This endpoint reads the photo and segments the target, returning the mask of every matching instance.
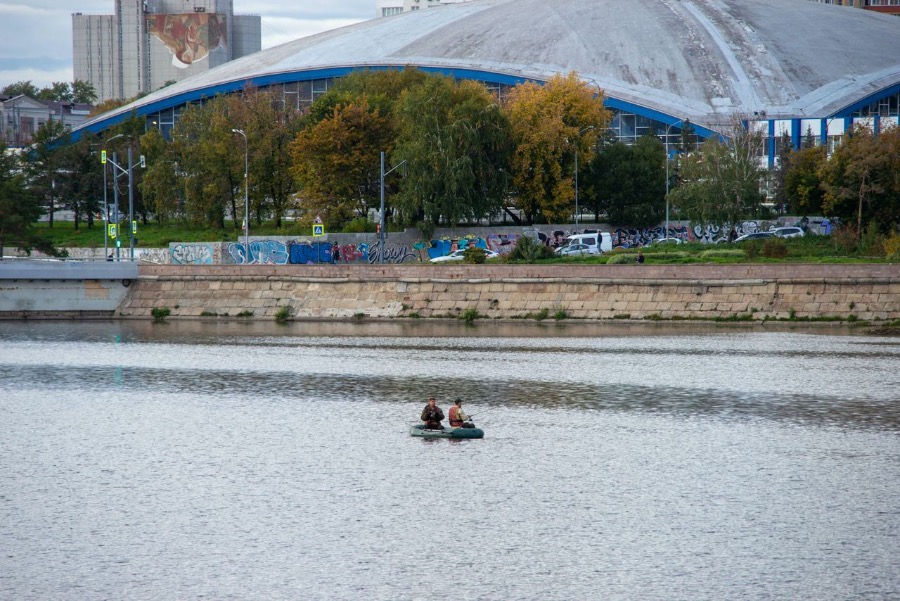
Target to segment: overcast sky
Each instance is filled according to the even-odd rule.
[[[114,14],[114,0],[0,0],[0,88],[12,83],[30,80],[38,89],[56,81],[71,82],[73,78],[72,61],[72,35],[71,14],[77,12],[92,14]],[[262,16],[262,47],[267,48],[301,37],[347,25],[375,17],[375,0],[345,0],[339,3],[328,0],[234,0],[235,14],[253,14]]]

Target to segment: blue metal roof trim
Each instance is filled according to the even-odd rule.
[[[97,122],[73,132],[72,140],[76,142],[84,131],[98,133],[121,123],[133,114],[144,116],[167,109],[184,106],[197,101],[239,91],[248,85],[262,88],[273,85],[342,77],[359,70],[370,70],[377,71],[409,68],[411,65],[373,65],[354,67],[341,67],[285,72],[226,82],[172,96],[144,105]],[[467,79],[490,83],[515,86],[530,81],[538,83],[547,83],[544,81],[488,71],[448,67],[412,65],[423,72],[436,73],[453,77],[457,79]],[[632,103],[606,96],[604,103],[606,107],[639,115],[670,125],[677,123],[683,119]],[[696,134],[703,138],[718,137],[718,133],[698,125],[690,123]]]
[[[840,117],[850,117],[853,113],[882,99],[889,96],[900,93],[900,82],[872,94],[851,105],[847,106],[831,115],[829,118]]]

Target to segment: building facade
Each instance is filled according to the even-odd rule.
[[[886,14],[891,14],[900,16],[900,0],[811,0],[819,3],[830,4],[865,9]]]
[[[23,95],[0,97],[0,147],[22,148],[31,144],[35,133],[50,120],[58,121],[70,130],[84,123],[88,118],[92,109],[91,105],[69,102],[45,102]]]
[[[89,15],[78,13],[72,14],[74,78],[92,83],[100,102],[113,99],[121,100],[150,92],[172,82],[180,81],[261,49],[261,19],[257,15],[233,15],[233,0],[130,0],[114,0],[115,13],[111,15]]]
[[[433,8],[444,5],[472,1],[474,0],[376,0],[376,17],[384,17],[422,9]]]

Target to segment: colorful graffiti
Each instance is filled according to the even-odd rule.
[[[170,245],[170,255],[172,264],[198,264],[207,265],[214,264],[215,260],[215,252],[212,244],[184,243],[175,243]]]
[[[222,258],[228,263],[241,265],[244,264],[288,264],[290,259],[287,244],[274,240],[258,240],[249,242],[249,253],[246,245],[240,242],[228,243],[227,256]]]

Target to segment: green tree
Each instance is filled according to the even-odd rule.
[[[580,159],[586,164],[592,160],[597,137],[609,124],[609,114],[603,107],[603,94],[595,96],[592,88],[573,73],[563,76],[557,75],[544,85],[526,83],[514,88],[510,94],[506,109],[510,122],[515,149],[511,163],[512,179],[517,195],[516,204],[530,224],[539,218],[548,222],[565,219],[574,210],[574,158],[577,147]]]
[[[790,212],[799,215],[817,215],[823,212],[824,191],[821,180],[821,173],[826,157],[826,148],[822,146],[810,146],[790,153],[787,169],[784,176],[784,197]]]
[[[594,160],[589,166],[585,178],[587,197],[599,199],[590,203],[595,209],[597,218],[602,211],[611,223],[640,227],[648,227],[659,223],[664,214],[665,202],[665,149],[663,143],[655,136],[644,136],[632,147],[621,142],[609,141],[601,145]]]
[[[392,159],[397,164],[405,161],[408,167],[407,175],[402,179],[396,203],[406,224],[425,220],[433,224],[445,223],[452,226],[465,221],[473,221],[495,214],[504,206],[506,194],[506,177],[511,149],[510,131],[507,120],[493,96],[480,84],[470,81],[457,82],[447,77],[431,76],[419,86],[406,90],[397,108],[397,115],[401,123],[399,141]]]
[[[72,92],[70,84],[63,82],[54,82],[49,86],[42,88],[38,93],[37,99],[44,101],[72,101]]]
[[[51,119],[40,126],[33,139],[33,144],[27,158],[25,166],[29,179],[31,189],[45,207],[49,218],[49,227],[53,228],[55,211],[66,176],[62,171],[68,138],[68,132],[61,121]]]
[[[764,197],[760,189],[764,172],[760,164],[763,150],[764,138],[760,132],[744,129],[739,119],[735,119],[727,138],[723,140],[712,138],[703,143],[696,152],[681,158],[680,173],[681,184],[670,194],[670,203],[680,211],[682,217],[697,223],[726,225],[736,223],[742,219],[761,216]]]
[[[900,146],[900,127],[894,126],[876,135],[867,127],[858,124],[846,140],[823,165],[820,173],[825,194],[823,204],[826,211],[847,221],[857,223],[857,240],[861,234],[863,222],[874,221],[882,231],[888,231],[900,221]]]
[[[95,103],[98,98],[96,90],[91,83],[83,80],[75,79],[72,85],[72,101],[76,103],[91,104]]]
[[[261,222],[264,215],[272,215],[277,227],[281,227],[282,221],[290,209],[294,208],[294,197],[296,189],[296,182],[290,171],[292,163],[290,145],[299,132],[301,122],[300,115],[290,107],[286,110],[279,108],[271,93],[248,88],[241,97],[233,97],[229,99],[228,113],[234,123],[248,135],[249,168],[251,184],[254,190],[254,211],[257,223]]]
[[[7,96],[13,96],[24,95],[33,98],[37,98],[39,91],[32,83],[31,81],[21,81],[5,86],[0,93],[1,94]]]
[[[16,154],[8,153],[5,146],[0,151],[0,260],[2,260],[4,246],[18,248],[30,253],[35,248],[51,255],[57,255],[58,251],[35,229],[34,224],[43,213],[39,198],[27,187],[27,178]]]
[[[66,147],[63,162],[63,170],[65,174],[62,192],[66,207],[73,211],[75,228],[78,229],[81,222],[85,221],[89,229],[93,227],[95,215],[101,212],[103,186],[102,167],[97,147],[97,139],[86,133],[79,141]],[[125,200],[127,203],[127,187],[125,187]]]

